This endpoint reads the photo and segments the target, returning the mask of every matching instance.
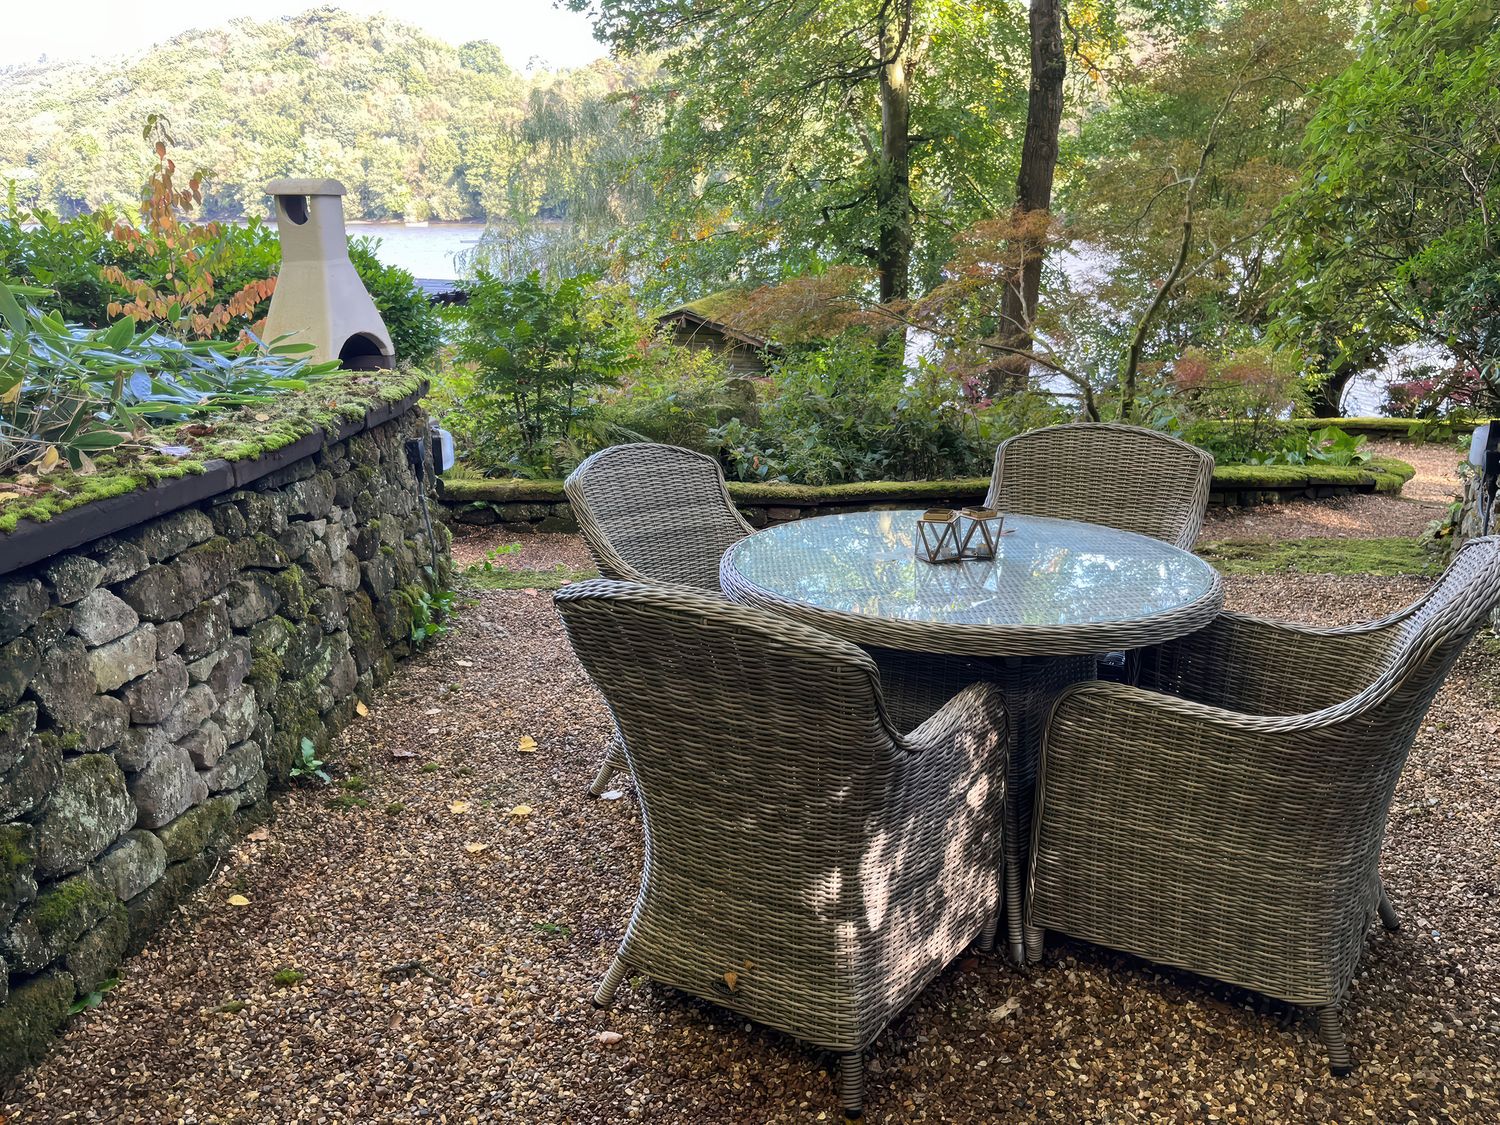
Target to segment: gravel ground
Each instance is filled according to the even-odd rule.
[[[476,591],[453,632],[408,665],[337,745],[338,787],[283,795],[270,828],[241,843],[173,924],[121,970],[122,983],[101,1007],[76,1019],[46,1060],[0,1097],[3,1121],[200,1122],[804,1122],[838,1118],[826,1056],[652,984],[623,988],[614,1011],[594,1011],[587,998],[607,965],[633,901],[641,856],[638,806],[628,780],[621,799],[590,801],[583,796],[608,738],[608,716],[569,652],[546,593]],[[949,968],[874,1045],[868,1108],[870,1121],[997,1121],[1493,1122],[1500,1119],[1500,815],[1494,798],[1500,765],[1492,670],[1472,655],[1459,664],[1414,752],[1394,805],[1383,872],[1406,927],[1394,936],[1376,928],[1346,1009],[1352,1045],[1362,1064],[1352,1079],[1331,1080],[1311,1026],[1270,1003],[1076,943],[1053,944],[1042,967],[1021,971],[988,956]],[[1233,607],[1264,612],[1292,605],[1304,619],[1333,623],[1380,614],[1420,592],[1420,580],[1257,576],[1230,580]],[[580,565],[585,557],[572,536],[533,536],[524,566]],[[273,976],[286,968],[306,975],[279,987]]]
[[[1301,538],[1371,538],[1421,535],[1432,521],[1443,517],[1450,501],[1460,494],[1456,466],[1464,457],[1452,443],[1417,444],[1385,440],[1370,443],[1369,448],[1375,456],[1400,458],[1418,470],[1415,477],[1404,486],[1400,496],[1366,495],[1245,508],[1210,508],[1199,541]]]

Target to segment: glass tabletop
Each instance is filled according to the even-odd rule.
[[[1192,554],[1146,536],[1081,522],[1026,516],[1007,516],[996,558],[934,565],[916,559],[913,548],[919,511],[875,511],[815,517],[763,529],[740,541],[724,555],[725,592],[748,595],[736,600],[794,603],[834,614],[935,626],[1058,629],[1069,633],[1078,627],[1124,625],[1208,602],[1211,617],[1223,595],[1215,569]]]

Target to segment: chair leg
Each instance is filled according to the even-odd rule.
[[[1354,1070],[1354,1061],[1346,1042],[1341,1016],[1337,1005],[1327,1005],[1314,1009],[1319,1037],[1326,1049],[1332,1076],[1341,1078],[1349,1075]]]
[[[862,1119],[863,1111],[865,1070],[863,1051],[840,1053],[839,1060],[839,1087],[840,1101],[846,1121]]]
[[[628,965],[618,954],[613,960],[609,969],[597,989],[593,997],[593,1002],[596,1007],[609,1007],[613,1002],[618,988],[623,981],[628,971]]]
[[[1022,898],[1021,875],[1018,864],[1007,861],[1004,880],[1004,907],[1011,960],[1018,965],[1024,965],[1026,960],[1022,913]]]
[[[618,732],[612,738],[605,760],[587,792],[590,797],[600,797],[609,787],[609,783],[614,773],[628,768]]]
[[[998,916],[986,920],[984,925],[974,941],[974,948],[978,953],[987,955],[993,952],[995,944],[996,930],[998,923]]]
[[[1390,901],[1382,882],[1379,888],[1378,912],[1381,923],[1387,931],[1396,932],[1400,930],[1401,926],[1399,918]]]
[[[1044,932],[1042,928],[1028,925],[1024,929],[1024,945],[1026,962],[1032,964],[1040,962],[1042,958],[1044,943]]]

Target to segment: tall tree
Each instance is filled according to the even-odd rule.
[[[1023,106],[1017,82],[1022,34],[1019,6],[992,0],[568,0],[573,8],[590,12],[598,35],[622,53],[662,52],[664,77],[635,108],[656,144],[646,161],[659,202],[658,220],[642,246],[671,284],[678,270],[687,289],[708,279],[773,281],[838,262],[873,266],[882,300],[898,299],[936,279],[953,230],[996,208],[997,188],[1013,175],[1013,150],[1007,145]]]
[[[1029,11],[1030,73],[1027,114],[1016,191],[1017,218],[1050,211],[1054,178],[1058,157],[1067,63],[1062,34],[1063,6],[1060,0],[1032,0]],[[1005,286],[1000,313],[1001,343],[1006,352],[997,366],[998,379],[991,375],[992,391],[1005,384],[1015,387],[1024,384],[1030,368],[1031,333],[1039,292],[1043,258],[1043,244],[1040,236],[1032,236],[1022,245],[1022,262],[1017,282]]]

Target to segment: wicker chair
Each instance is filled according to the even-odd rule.
[[[1043,927],[1231,983],[1313,1010],[1335,1075],[1353,1069],[1338,1008],[1359,958],[1372,913],[1393,930],[1397,921],[1379,881],[1378,862],[1385,822],[1400,772],[1430,702],[1460,652],[1500,600],[1500,536],[1471,540],[1424,598],[1389,617],[1363,625],[1320,630],[1225,613],[1208,629],[1156,649],[1142,664],[1142,689],[1099,681],[1073,686],[1060,695],[1049,723],[1038,780],[1027,933],[1028,956],[1038,959]]]
[[[1203,450],[1157,431],[1117,424],[1077,423],[1034,429],[999,444],[987,504],[1006,512],[1078,520],[1143,534],[1191,550],[1201,528],[1206,510],[1214,464],[1212,456]]]
[[[598,569],[603,577],[638,582],[665,582],[719,591],[719,562],[726,549],[753,530],[730,500],[719,463],[705,455],[678,447],[653,443],[631,443],[602,448],[578,465],[564,483],[565,494]],[[627,767],[623,747],[617,734],[588,792],[596,798],[606,792],[613,775]]]
[[[621,732],[641,798],[647,845],[640,893],[621,945],[594,998],[606,1005],[632,970],[839,1054],[841,1102],[851,1117],[863,1107],[863,1050],[953,957],[972,942],[991,943],[998,909],[1006,728],[997,690],[987,684],[968,687],[921,727],[904,737],[889,722],[872,659],[855,646],[801,625],[687,588],[592,580],[559,590],[555,601],[577,655],[606,698]]]

